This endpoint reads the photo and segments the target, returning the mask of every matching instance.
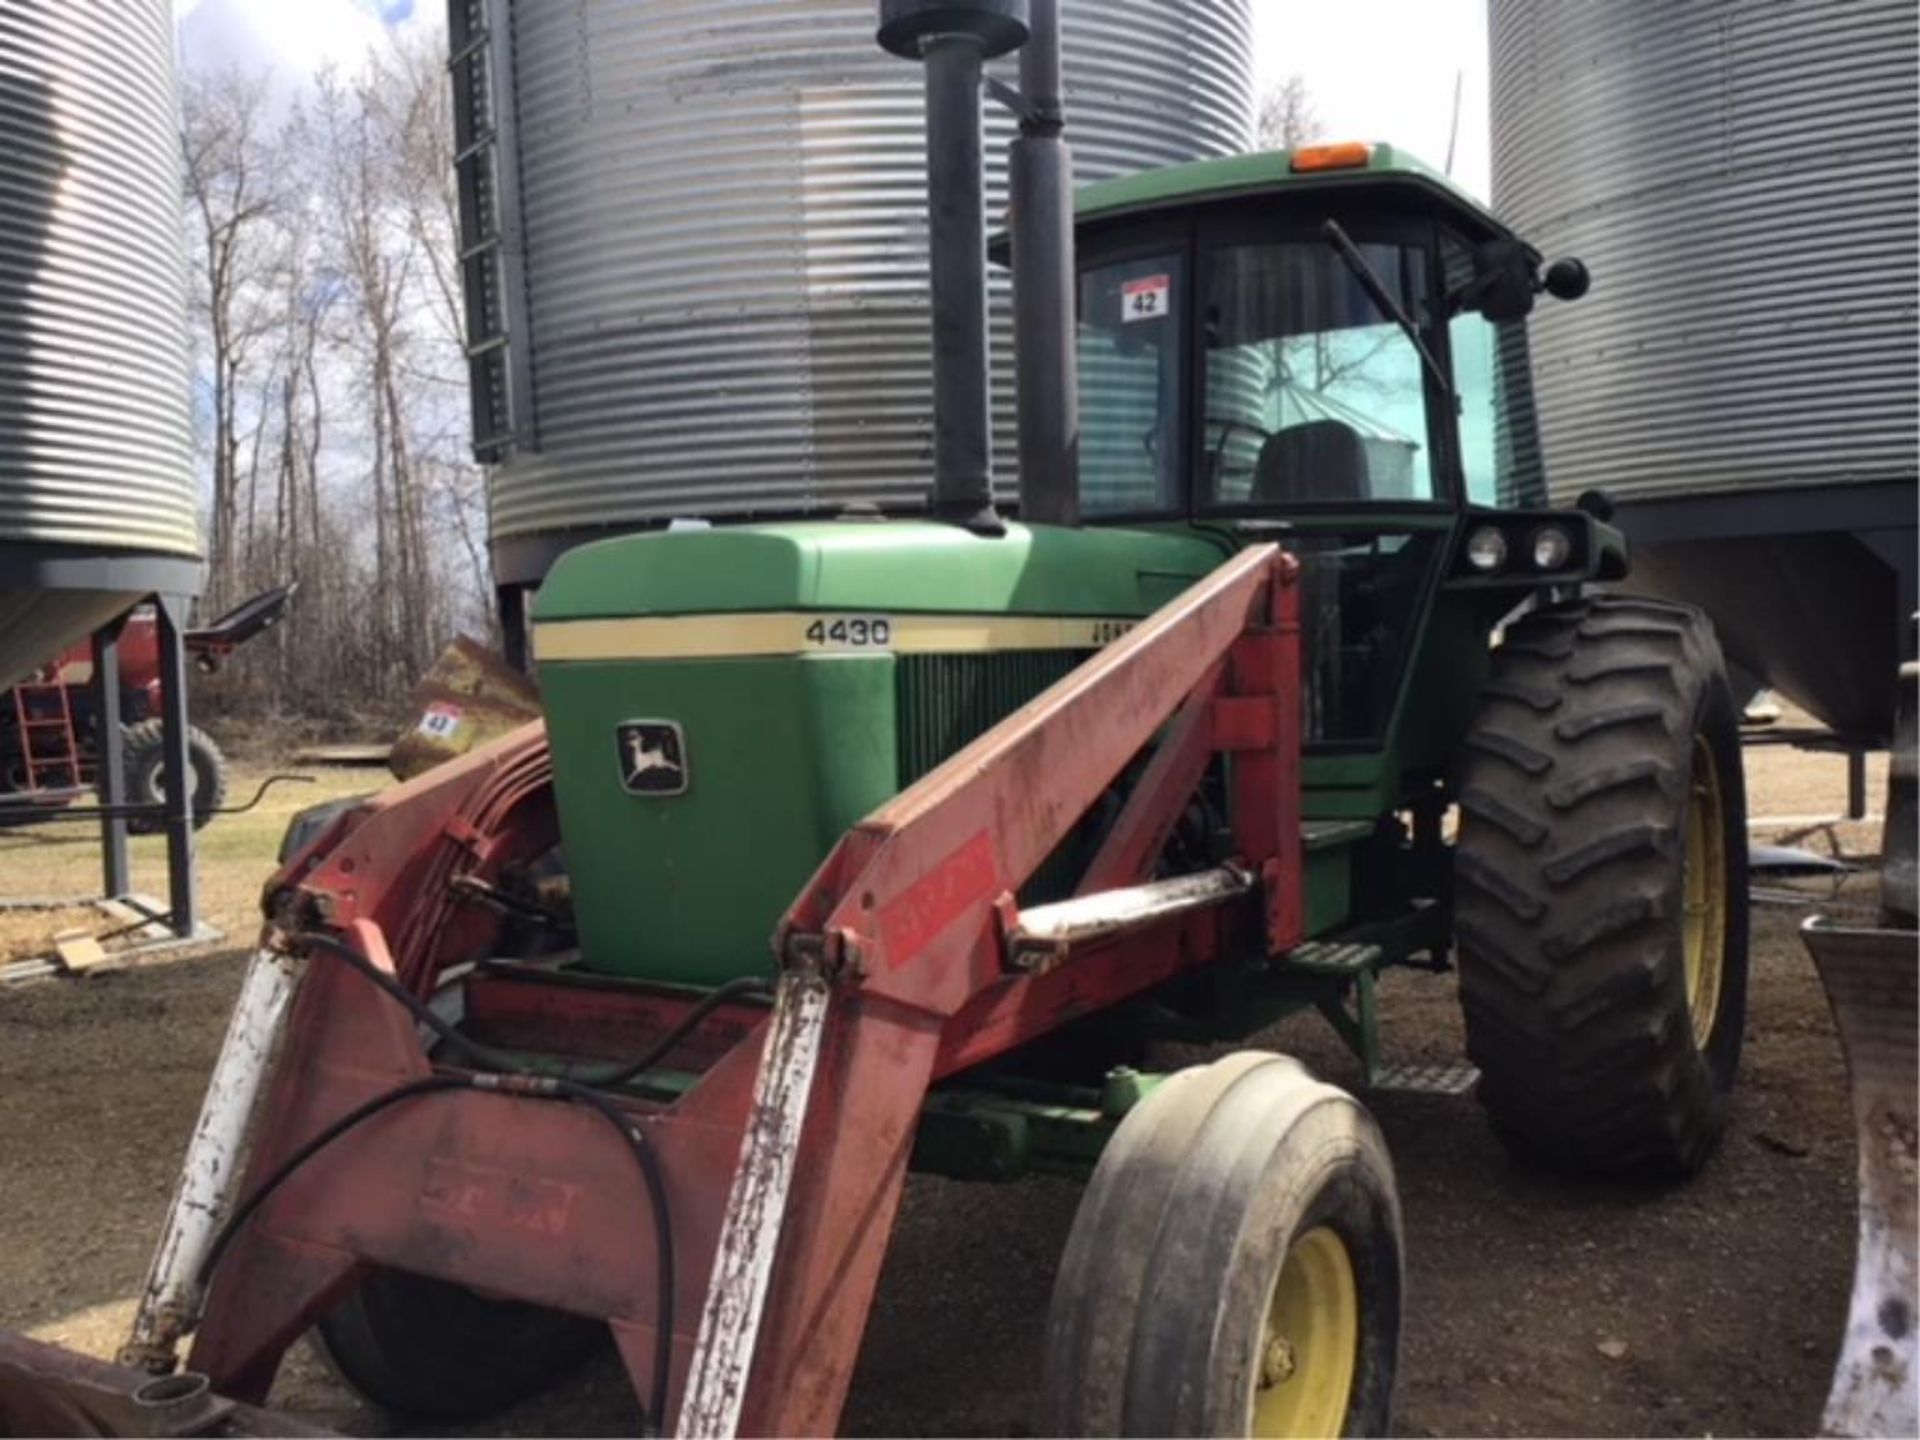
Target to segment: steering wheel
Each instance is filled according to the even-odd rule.
[[[1257,437],[1263,446],[1272,433],[1253,423],[1235,418],[1209,415],[1205,419],[1205,424],[1220,427],[1220,434],[1209,450],[1206,479],[1210,492],[1217,497],[1219,474],[1227,443],[1236,430],[1243,430]]]

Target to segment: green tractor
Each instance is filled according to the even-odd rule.
[[[1689,1173],[1718,1138],[1741,1044],[1746,981],[1745,828],[1737,716],[1712,628],[1700,612],[1592,588],[1625,577],[1629,560],[1601,502],[1551,509],[1530,390],[1525,316],[1540,288],[1570,300],[1586,286],[1577,264],[1548,268],[1492,215],[1433,171],[1386,145],[1338,145],[1191,164],[1081,190],[1076,202],[1079,526],[995,524],[978,487],[951,503],[954,522],[845,520],[608,540],[565,557],[538,599],[535,633],[580,942],[601,969],[708,988],[735,977],[840,834],[1248,545],[1277,540],[1299,563],[1305,944],[1183,977],[1033,1043],[931,1097],[914,1163],[958,1177],[1005,1179],[1032,1168],[1084,1173],[1097,1150],[1069,1125],[1031,1123],[1049,1107],[1111,1122],[1086,1095],[1144,1083],[1149,1040],[1236,1042],[1301,1008],[1325,1012],[1372,1073],[1380,1060],[1373,986],[1386,967],[1455,968],[1480,1099],[1499,1138],[1526,1157],[1575,1171]],[[1168,1409],[1186,1353],[1134,1346],[1127,1380],[1105,1370],[1115,1299],[1176,1278],[1142,1274],[1173,1193],[1145,1182],[1173,1130],[1203,1149],[1205,1116],[1248,1076],[1235,1066],[1134,1107],[1105,1152],[1061,1271],[1046,1425],[1063,1433],[1261,1433],[1261,1408]],[[1359,1208],[1335,1228],[1301,1207],[1291,1276],[1275,1298],[1325,1326],[1362,1328],[1397,1283],[1343,1240],[1393,1249],[1388,1222]],[[1373,1433],[1386,1398],[1363,1345],[1359,1369],[1277,1420],[1278,1433]],[[1216,765],[1168,843],[1166,874],[1228,858],[1233,824]],[[1019,895],[1025,905],[1069,896],[1125,786]],[[1383,1151],[1358,1145],[1344,1185],[1391,1193]],[[607,752],[616,732],[651,758],[656,766],[616,775]]]
[[[1747,974],[1744,799],[1737,715],[1712,627],[1701,612],[1606,590],[1629,566],[1600,496],[1571,511],[1551,508],[1531,393],[1525,317],[1539,289],[1572,300],[1586,287],[1577,262],[1549,268],[1484,208],[1415,159],[1384,145],[1337,145],[1195,163],[1082,189],[1075,206],[1080,525],[995,524],[981,486],[950,500],[951,522],[844,520],[614,539],[571,553],[552,572],[537,603],[535,635],[581,946],[604,970],[710,988],[736,976],[840,834],[1249,544],[1277,541],[1299,561],[1306,942],[1287,953],[1180,978],[1005,1056],[987,1081],[932,1092],[914,1163],[957,1177],[1005,1179],[1033,1168],[1084,1174],[1097,1150],[1069,1125],[1031,1122],[1058,1107],[1103,1131],[1113,1116],[1084,1097],[1142,1083],[1150,1039],[1235,1042],[1302,1008],[1323,1011],[1373,1074],[1380,1062],[1373,986],[1386,967],[1456,968],[1479,1098],[1500,1140],[1531,1160],[1585,1172],[1691,1173],[1715,1147],[1740,1052]],[[1260,1408],[1156,1409],[1184,1360],[1135,1349],[1130,1384],[1103,1370],[1115,1300],[1171,1279],[1141,1273],[1172,1202],[1137,1126],[1197,1136],[1239,1071],[1153,1092],[1106,1149],[1065,1261],[1055,1304],[1047,1428],[1064,1433],[1335,1433],[1371,1433],[1386,1417],[1367,1365],[1263,1431]],[[1397,1286],[1305,1213],[1280,1297],[1339,1330]],[[1226,859],[1233,829],[1216,766],[1168,843],[1167,874]],[[1023,905],[1066,897],[1102,837],[1098,813],[1020,894]],[[618,732],[671,761],[616,777],[607,749]],[[1391,1192],[1383,1153],[1362,1145],[1347,1183]],[[1364,1215],[1349,1233],[1393,1245]]]
[[[1247,545],[1276,540],[1300,562],[1303,821],[1312,953],[1340,953],[1358,1018],[1341,1028],[1369,1067],[1379,1062],[1370,990],[1385,966],[1457,967],[1479,1092],[1502,1139],[1530,1156],[1582,1170],[1697,1169],[1714,1144],[1739,1051],[1745,987],[1742,778],[1736,718],[1711,625],[1696,610],[1604,592],[1629,564],[1602,506],[1551,510],[1529,394],[1524,310],[1489,319],[1487,298],[1533,293],[1533,256],[1481,207],[1409,156],[1374,144],[1259,154],[1183,166],[1081,190],[1077,204],[1081,526],[844,520],[618,538],[573,551],[554,568],[537,602],[535,637],[581,943],[610,970],[705,986],[733,977],[842,832]],[[1245,993],[1180,996],[1178,1035],[1234,1039],[1325,996],[1327,974],[1279,960]],[[625,782],[608,759],[609,737],[636,717],[656,717],[676,760]],[[1203,785],[1175,841],[1196,865],[1228,821]],[[1107,1038],[1145,1039],[1154,1023],[1130,1012],[1101,1017]],[[1076,877],[1063,852],[1055,892]]]
[[[1389,966],[1456,972],[1481,1104],[1505,1145],[1563,1170],[1681,1176],[1703,1165],[1721,1130],[1741,1044],[1747,973],[1744,794],[1736,715],[1712,626],[1697,611],[1614,592],[1629,563],[1602,496],[1552,508],[1530,391],[1526,319],[1540,292],[1573,301],[1588,283],[1577,261],[1551,265],[1443,177],[1387,145],[1335,145],[1201,162],[1086,188],[1067,217],[1052,6],[1033,6],[1011,243],[1021,356],[1021,520],[995,512],[990,467],[979,65],[1026,39],[1025,2],[885,0],[881,42],[927,65],[936,377],[935,486],[929,515],[690,528],[611,539],[566,554],[539,593],[533,633],[546,722],[321,824],[269,887],[270,926],[228,1048],[252,1121],[206,1116],[127,1358],[163,1370],[186,1330],[216,1387],[257,1399],[286,1344],[314,1319],[340,1370],[374,1399],[414,1412],[471,1413],[536,1389],[605,1320],[657,1425],[683,1433],[814,1433],[836,1423],[906,1169],[993,1181],[1040,1171],[1088,1179],[1049,1315],[1044,1430],[1064,1434],[1369,1434],[1386,1427],[1400,1327],[1400,1210],[1385,1144],[1361,1105],[1288,1059],[1252,1050],[1165,1077],[1153,1071],[1153,1042],[1240,1042],[1296,1011],[1323,1013],[1373,1076],[1380,1063],[1375,983]],[[195,1177],[245,1142],[253,1154],[243,1193]],[[634,1186],[608,1116],[652,1169]]]

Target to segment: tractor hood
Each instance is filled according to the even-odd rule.
[[[786,906],[846,829],[1220,563],[1221,549],[1189,534],[1014,527],[997,539],[934,523],[849,521],[660,533],[609,540],[568,553],[551,572],[535,608],[535,641],[562,834],[586,970],[711,985],[768,965],[767,940]]]
[[[552,646],[572,621],[614,618],[724,614],[786,609],[966,612],[1000,614],[1131,615],[1164,602],[1224,559],[1218,546],[1189,535],[1011,526],[1003,537],[988,538],[945,524],[891,521],[841,521],[662,532],[605,540],[570,551],[552,570],[535,604],[536,646]]]

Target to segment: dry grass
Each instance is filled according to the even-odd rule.
[[[216,816],[196,837],[196,873],[200,917],[223,932],[225,945],[244,944],[257,925],[260,887],[271,874],[286,824],[297,811],[325,800],[379,789],[392,782],[385,769],[308,768],[309,783],[274,785],[254,808],[243,814]],[[23,900],[79,900],[56,908],[0,908],[0,962],[48,953],[55,935],[76,928],[100,935],[125,923],[84,903],[101,894],[100,834],[94,824],[78,821],[61,822],[0,830],[0,906]],[[167,886],[164,840],[158,836],[139,836],[130,842],[132,890],[165,901]],[[285,767],[246,763],[233,767],[228,803],[244,804],[270,774],[289,773]]]

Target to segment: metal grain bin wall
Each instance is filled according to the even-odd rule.
[[[77,4],[70,0],[7,0],[0,8],[0,686],[153,591],[197,592],[200,548],[188,405],[185,291],[171,3],[167,0]]]
[[[1595,275],[1591,295],[1574,305],[1543,304],[1533,325],[1535,366],[1552,486],[1562,500],[1599,486],[1626,500],[1749,488],[1867,483],[1914,475],[1920,383],[1915,344],[1916,256],[1917,11],[1911,0],[1698,0],[1664,5],[1639,0],[1492,0],[1490,11],[1493,197],[1497,211],[1549,255],[1578,254]]]
[[[556,553],[585,536],[678,517],[831,513],[854,501],[907,510],[924,504],[930,441],[922,74],[876,48],[873,0],[598,0],[569,6],[525,0],[453,0],[451,33],[460,125],[472,153],[462,166],[477,446],[496,466],[490,491],[497,580],[508,585],[537,580]],[[1066,0],[1071,136],[1082,181],[1248,148],[1251,133],[1250,0]],[[996,281],[996,416],[1001,489],[1015,486],[1008,294]],[[1008,121],[989,108],[991,203],[1002,206]]]
[[[1632,587],[1706,608],[1744,685],[1772,684],[1855,744],[1882,743],[1891,731],[1894,668],[1907,652],[1916,588],[1916,429],[1920,422],[1920,334],[1916,334],[1920,24],[1912,0],[1491,1],[1493,194],[1500,213],[1548,254],[1579,254],[1593,269],[1592,293],[1572,306],[1546,302],[1534,313],[1534,363],[1550,484],[1562,504],[1595,487],[1611,493],[1633,548]]]

